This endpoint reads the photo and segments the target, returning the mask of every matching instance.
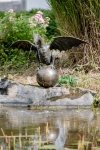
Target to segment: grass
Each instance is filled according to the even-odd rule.
[[[47,0],[47,1],[51,7],[53,12],[58,23],[58,27],[60,30],[62,35],[69,35],[78,37],[85,40],[90,44],[83,47],[82,48],[82,52],[84,49],[84,52],[80,54],[78,52],[80,51],[76,50],[76,55],[75,53],[74,56],[71,52],[69,56],[70,66],[71,64],[71,63],[77,66],[78,65],[84,65],[85,69],[86,68],[89,66],[91,66],[93,68],[99,67],[100,65],[100,56],[99,58],[100,52],[100,44],[99,40],[100,26],[100,16],[99,18],[100,10],[100,1],[96,0],[77,0],[79,1],[71,0],[54,0]],[[73,61],[75,63],[72,63],[72,59]]]
[[[79,79],[78,82],[77,86],[92,90],[96,91],[98,93],[94,96],[94,100],[93,107],[100,107],[100,73],[98,72],[91,71],[87,74],[84,73],[80,72],[82,73],[77,73],[78,79]]]

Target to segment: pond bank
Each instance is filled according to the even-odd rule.
[[[13,81],[6,78],[2,78],[0,84],[0,103],[4,105],[14,104],[15,105],[19,104],[29,106],[69,106],[73,106],[76,108],[79,106],[91,106],[94,100],[94,97],[93,97],[96,93],[95,91],[78,87],[73,87],[75,88],[62,86],[58,87],[44,88],[39,86],[29,85],[25,85],[21,84],[18,82]]]

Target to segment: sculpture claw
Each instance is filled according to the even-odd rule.
[[[37,71],[41,69],[42,67],[43,66],[39,66],[37,69]]]
[[[52,68],[50,69],[55,69],[54,65],[48,65]]]

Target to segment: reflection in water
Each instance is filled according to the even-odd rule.
[[[24,134],[30,135],[34,135],[35,138],[38,138],[36,132],[38,127],[40,127],[40,132],[42,141],[47,139],[49,143],[53,143],[62,147],[70,147],[70,145],[82,139],[83,134],[86,141],[92,141],[94,137],[94,133],[98,132],[98,136],[96,139],[100,137],[99,136],[100,132],[97,131],[99,131],[100,122],[98,118],[99,115],[95,115],[93,111],[90,109],[82,109],[79,111],[76,110],[78,109],[73,109],[47,110],[28,110],[24,108],[6,108],[8,107],[0,109],[0,128],[3,128],[5,134],[7,135],[11,135],[12,130],[13,131],[13,135],[17,135],[20,133],[26,135]],[[2,133],[0,130],[0,135],[1,137]],[[97,147],[97,140],[95,143]],[[48,137],[46,133],[46,131],[48,133]],[[62,148],[59,148],[59,150],[62,150]]]
[[[66,141],[68,132],[64,133],[64,128],[59,128],[59,134],[56,140],[55,141],[55,145],[60,145],[58,146],[64,147],[65,141]],[[60,149],[59,148],[59,150],[60,150]]]

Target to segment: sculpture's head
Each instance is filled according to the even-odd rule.
[[[44,41],[41,36],[37,33],[38,34],[34,34],[34,43],[40,47],[43,47],[44,43]]]

